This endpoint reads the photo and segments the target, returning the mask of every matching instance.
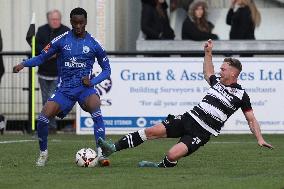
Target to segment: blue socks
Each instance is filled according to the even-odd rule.
[[[48,126],[49,120],[45,115],[41,114],[40,114],[38,118],[37,126],[37,130],[38,134],[40,151],[44,151],[48,149],[47,148]],[[94,134],[97,146],[98,146],[98,144],[97,142],[99,137],[101,137],[103,139],[105,139],[105,127],[101,113],[100,109],[98,109],[98,110],[92,113],[91,115],[94,122]]]
[[[47,144],[48,130],[48,126],[49,120],[45,115],[41,114],[40,114],[38,118],[37,126],[37,130],[39,141],[39,143],[40,151],[44,151],[47,150]]]
[[[102,116],[101,111],[100,109],[96,109],[98,110],[92,113],[91,114],[92,118],[94,122],[94,134],[96,142],[97,148],[98,146],[98,138],[101,137],[103,139],[105,139],[105,127]]]

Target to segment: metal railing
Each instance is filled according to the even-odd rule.
[[[12,74],[12,68],[17,64],[32,56],[30,52],[0,52],[0,57],[2,55],[5,69],[5,72],[1,81],[0,88],[0,114],[4,115],[6,122],[6,126],[7,130],[21,130],[30,133],[31,131],[31,68],[22,70],[22,71],[16,74]],[[35,105],[36,117],[40,112],[42,108],[42,100],[41,93],[38,81],[36,78],[35,85]],[[68,115],[65,120],[75,120],[75,108]],[[59,125],[59,127],[63,127],[63,125]]]

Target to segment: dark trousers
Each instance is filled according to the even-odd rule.
[[[57,80],[46,80],[41,78],[37,78],[39,79],[40,89],[41,87],[42,103],[44,105],[46,103],[49,98],[55,91],[57,84]],[[55,128],[56,130],[57,126],[55,118],[51,119],[50,118],[49,127],[50,128]]]

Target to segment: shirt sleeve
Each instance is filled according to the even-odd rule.
[[[91,79],[91,83],[92,85],[96,85],[106,79],[110,77],[111,73],[111,69],[110,67],[109,60],[104,49],[98,44],[96,50],[96,56],[98,63],[102,70],[100,74],[98,76],[94,77]]]
[[[218,77],[217,79],[216,75],[211,75],[209,79],[210,83],[210,87],[211,86],[215,85],[218,81]]]
[[[243,112],[247,112],[251,110],[252,110],[252,108],[249,96],[248,95],[245,91],[244,94],[245,95],[243,95],[241,108]]]
[[[52,43],[52,42],[45,46],[44,48],[39,55],[25,61],[24,61],[23,65],[26,67],[33,67],[41,65],[43,63],[59,51],[59,42],[60,42],[59,40]]]

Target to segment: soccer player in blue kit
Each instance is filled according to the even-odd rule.
[[[64,118],[72,108],[77,101],[82,109],[90,113],[94,122],[94,133],[96,141],[100,137],[105,139],[105,128],[100,108],[100,99],[95,86],[96,85],[109,77],[111,73],[111,70],[107,56],[105,51],[98,41],[88,33],[85,29],[87,22],[87,12],[81,8],[74,8],[70,14],[70,22],[72,26],[72,30],[65,33],[53,39],[42,51],[40,55],[25,61],[13,67],[13,72],[17,73],[25,67],[34,67],[39,65],[56,53],[58,58],[57,61],[59,79],[57,88],[54,94],[49,99],[44,106],[38,118],[37,129],[39,141],[40,154],[36,164],[38,166],[45,166],[48,158],[47,142],[48,132],[48,124],[50,119],[56,116]],[[100,166],[108,166],[110,163],[108,159],[102,155],[100,147],[97,144]],[[92,75],[93,64],[95,63],[95,59],[97,59],[99,65],[102,69],[101,73],[96,76]]]

